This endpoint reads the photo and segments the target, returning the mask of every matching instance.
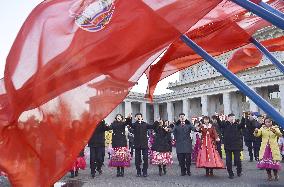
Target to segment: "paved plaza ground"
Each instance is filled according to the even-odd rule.
[[[105,159],[105,166],[103,168],[103,174],[97,176],[93,179],[90,175],[90,168],[80,172],[79,176],[74,179],[69,178],[70,174],[66,174],[54,187],[61,187],[65,183],[64,187],[90,187],[94,186],[99,187],[148,187],[152,186],[159,187],[171,187],[175,186],[180,187],[228,187],[284,187],[284,172],[280,171],[280,179],[278,182],[274,181],[270,182],[266,181],[266,175],[265,171],[256,169],[256,162],[249,162],[247,159],[243,161],[243,176],[232,179],[228,179],[228,176],[226,170],[215,170],[215,177],[205,177],[205,169],[196,169],[194,163],[192,166],[192,176],[180,176],[180,171],[176,157],[175,151],[173,151],[174,159],[174,164],[168,168],[168,172],[167,175],[159,176],[157,167],[149,164],[148,177],[146,178],[140,177],[136,177],[136,172],[133,160],[131,167],[125,170],[125,177],[116,177],[116,169],[107,167],[108,159]],[[6,179],[0,178],[0,186],[3,187],[9,186],[3,181]],[[245,153],[245,158],[248,158],[246,151]],[[87,160],[88,158],[88,152],[87,154]]]
[[[73,187],[78,186],[89,187],[93,186],[104,187],[139,187],[143,186],[148,187],[152,186],[159,187],[170,187],[174,186],[181,187],[228,187],[284,187],[284,171],[280,171],[280,179],[277,183],[276,181],[268,182],[266,179],[266,171],[256,169],[256,162],[249,162],[247,159],[243,161],[243,177],[236,177],[233,179],[229,179],[228,175],[226,170],[215,170],[215,177],[205,177],[205,169],[196,169],[194,163],[191,168],[192,176],[180,176],[180,171],[176,157],[175,150],[173,151],[174,159],[174,163],[172,166],[168,167],[168,171],[167,175],[159,176],[157,167],[149,164],[148,177],[146,178],[140,177],[136,177],[136,172],[133,160],[131,167],[125,170],[125,177],[116,177],[116,168],[103,167],[103,174],[95,177],[94,179],[91,178],[90,173],[90,169],[88,168],[84,171],[80,171],[79,177],[75,178],[74,180],[69,178],[70,174],[66,175],[61,181],[69,183],[71,180],[79,185],[72,185],[72,182],[65,186]],[[109,159],[105,158],[105,164],[107,165]],[[246,150],[244,157],[248,158]]]

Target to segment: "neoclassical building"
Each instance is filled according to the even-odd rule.
[[[179,72],[179,80],[173,83],[169,83],[168,88],[174,92],[155,96],[152,104],[144,96],[144,94],[131,92],[128,96],[105,120],[110,123],[114,118],[114,115],[118,113],[125,114],[141,112],[144,116],[144,120],[150,123],[159,118],[166,119],[172,121],[177,119],[179,113],[184,112],[188,118],[197,117],[203,115],[212,115],[216,112],[225,114],[226,115],[232,112],[235,113],[238,118],[242,116],[243,111],[250,111],[264,113],[258,107],[212,67],[205,61]],[[257,67],[246,70],[237,74],[238,77],[252,88],[279,111],[284,115],[284,76],[265,56]],[[284,32],[274,27],[268,27],[257,32],[254,36],[256,39],[261,40],[278,37],[284,35]],[[232,53],[230,52],[221,55],[215,58],[224,65],[227,66],[228,60]],[[278,60],[284,61],[284,52],[273,53]]]

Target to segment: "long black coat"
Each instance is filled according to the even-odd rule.
[[[260,147],[261,146],[262,138],[263,137],[254,137],[254,147]],[[256,128],[260,129],[262,126],[263,125],[258,122],[255,123],[255,128]]]
[[[224,136],[224,146],[225,150],[243,150],[243,143],[242,130],[245,127],[243,123],[239,124],[236,123],[232,124],[228,121],[223,121],[220,126],[223,130]]]
[[[160,123],[156,122],[154,124],[154,133],[155,131],[154,142],[152,148],[152,150],[159,152],[170,152],[172,150],[171,139],[171,132],[167,132],[163,127],[159,126],[159,124]]]
[[[97,127],[93,133],[88,143],[88,146],[91,147],[105,147],[105,131],[109,130],[110,128],[106,126],[106,124],[104,120],[103,121],[99,123]]]
[[[153,125],[149,125],[149,124],[143,121],[140,124],[137,120],[135,123],[128,122],[128,125],[133,129],[134,135],[134,148],[137,149],[144,149],[148,148],[148,142],[147,133],[148,129],[153,129]]]
[[[126,147],[127,145],[127,141],[126,137],[125,128],[127,124],[126,122],[119,121],[115,121],[111,124],[110,128],[113,130],[112,137],[112,146],[113,148],[120,147]]]
[[[176,152],[179,153],[191,153],[192,151],[192,140],[190,135],[191,133],[191,131],[196,131],[196,128],[187,120],[185,121],[185,125],[181,125],[181,122],[178,120],[175,125],[174,130],[173,128],[173,132],[176,142]]]
[[[246,127],[245,141],[251,142],[255,140],[254,132],[255,130],[257,121],[253,119],[254,120],[250,120],[246,118],[242,118],[241,123],[244,123]]]

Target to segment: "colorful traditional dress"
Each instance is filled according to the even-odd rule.
[[[201,137],[199,132],[193,132],[193,139],[192,137],[194,146],[192,153],[192,163],[196,163],[197,158],[199,150],[201,147],[201,140],[200,136]]]
[[[156,165],[169,165],[173,164],[173,160],[171,152],[161,152],[153,151],[152,159],[151,164]]]
[[[130,165],[131,155],[129,150],[127,146],[126,132],[125,131],[126,126],[126,122],[118,121],[114,121],[109,128],[113,130],[112,137],[112,151],[111,158],[109,164],[110,167],[129,167]]]
[[[109,165],[111,167],[130,167],[130,163],[131,157],[129,149],[126,147],[114,147],[113,150],[113,154],[112,152],[111,159]]]
[[[267,169],[280,170],[281,168],[281,163],[280,165],[281,157],[280,151],[279,149],[277,139],[282,136],[282,134],[277,126],[268,127],[264,126],[262,126],[258,131],[258,132],[253,134],[258,137],[262,137],[262,141],[260,149],[260,159],[258,163],[257,164],[257,168],[263,169]],[[275,129],[275,133],[271,131],[271,128]]]
[[[225,169],[224,164],[217,150],[216,149],[216,145],[215,143],[216,139],[220,139],[219,138],[215,129],[212,125],[213,124],[209,124],[207,125],[203,125],[200,129],[201,135],[202,133],[201,144],[201,148],[198,152],[197,160],[196,165],[197,168],[202,168],[221,169]]]
[[[150,156],[151,160],[150,163],[154,165],[169,165],[173,163],[173,160],[171,152],[172,148],[171,135],[171,133],[165,130],[164,127],[158,125],[160,124],[156,123],[154,125],[154,130],[155,134],[154,139],[152,146],[152,150],[153,150],[151,157]]]

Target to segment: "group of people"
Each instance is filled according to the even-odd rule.
[[[284,148],[283,144],[284,140],[283,134],[283,130],[278,127],[277,125],[273,124],[273,121],[265,115],[261,115],[252,113],[249,113],[244,115],[241,123],[244,123],[246,126],[246,130],[244,135],[245,139],[245,143],[248,148],[250,160],[251,163],[254,158],[257,163],[257,168],[262,169],[266,169],[268,180],[273,180],[272,174],[272,170],[274,175],[275,180],[279,180],[278,172],[281,167],[280,160],[284,161]]]
[[[203,116],[201,120],[196,120],[192,123],[186,118],[184,113],[179,114],[179,118],[174,124],[160,119],[151,124],[145,122],[141,113],[135,114],[135,121],[133,124],[131,114],[125,118],[120,114],[116,115],[114,122],[108,125],[103,120],[97,127],[89,141],[88,145],[90,148],[90,160],[91,176],[95,177],[97,173],[102,175],[102,166],[104,161],[105,149],[105,132],[112,130],[112,149],[110,157],[109,166],[117,168],[117,177],[123,177],[125,168],[130,166],[130,162],[133,156],[133,150],[135,154],[135,164],[137,177],[147,177],[149,158],[152,165],[156,165],[160,176],[167,174],[167,166],[173,163],[172,150],[172,135],[174,136],[176,151],[180,169],[181,176],[187,175],[191,176],[191,161],[195,162],[197,168],[205,168],[205,172],[206,176],[214,176],[213,169],[224,169],[226,168],[230,179],[234,179],[233,164],[233,160],[237,170],[236,175],[242,177],[242,170],[241,153],[243,149],[243,138],[245,135],[245,142],[248,147],[251,162],[253,159],[253,154],[257,164],[257,168],[264,169],[267,171],[268,180],[272,180],[272,170],[273,172],[275,181],[279,179],[278,171],[280,170],[281,166],[280,162],[282,158],[280,152],[284,145],[283,137],[281,132],[277,125],[274,125],[271,119],[267,117],[260,116],[256,122],[248,116],[244,116],[241,121],[237,120],[234,114],[229,114],[226,120],[217,115],[211,117]],[[153,141],[151,147],[151,152],[149,152],[149,134],[153,136]],[[226,164],[222,161],[222,143],[225,152]],[[283,143],[279,150],[278,141]],[[127,137],[126,127],[128,127],[129,132]],[[126,139],[129,138],[129,147]],[[252,133],[253,137],[249,137]],[[251,151],[254,150],[254,155]],[[75,170],[76,174],[79,173]]]

